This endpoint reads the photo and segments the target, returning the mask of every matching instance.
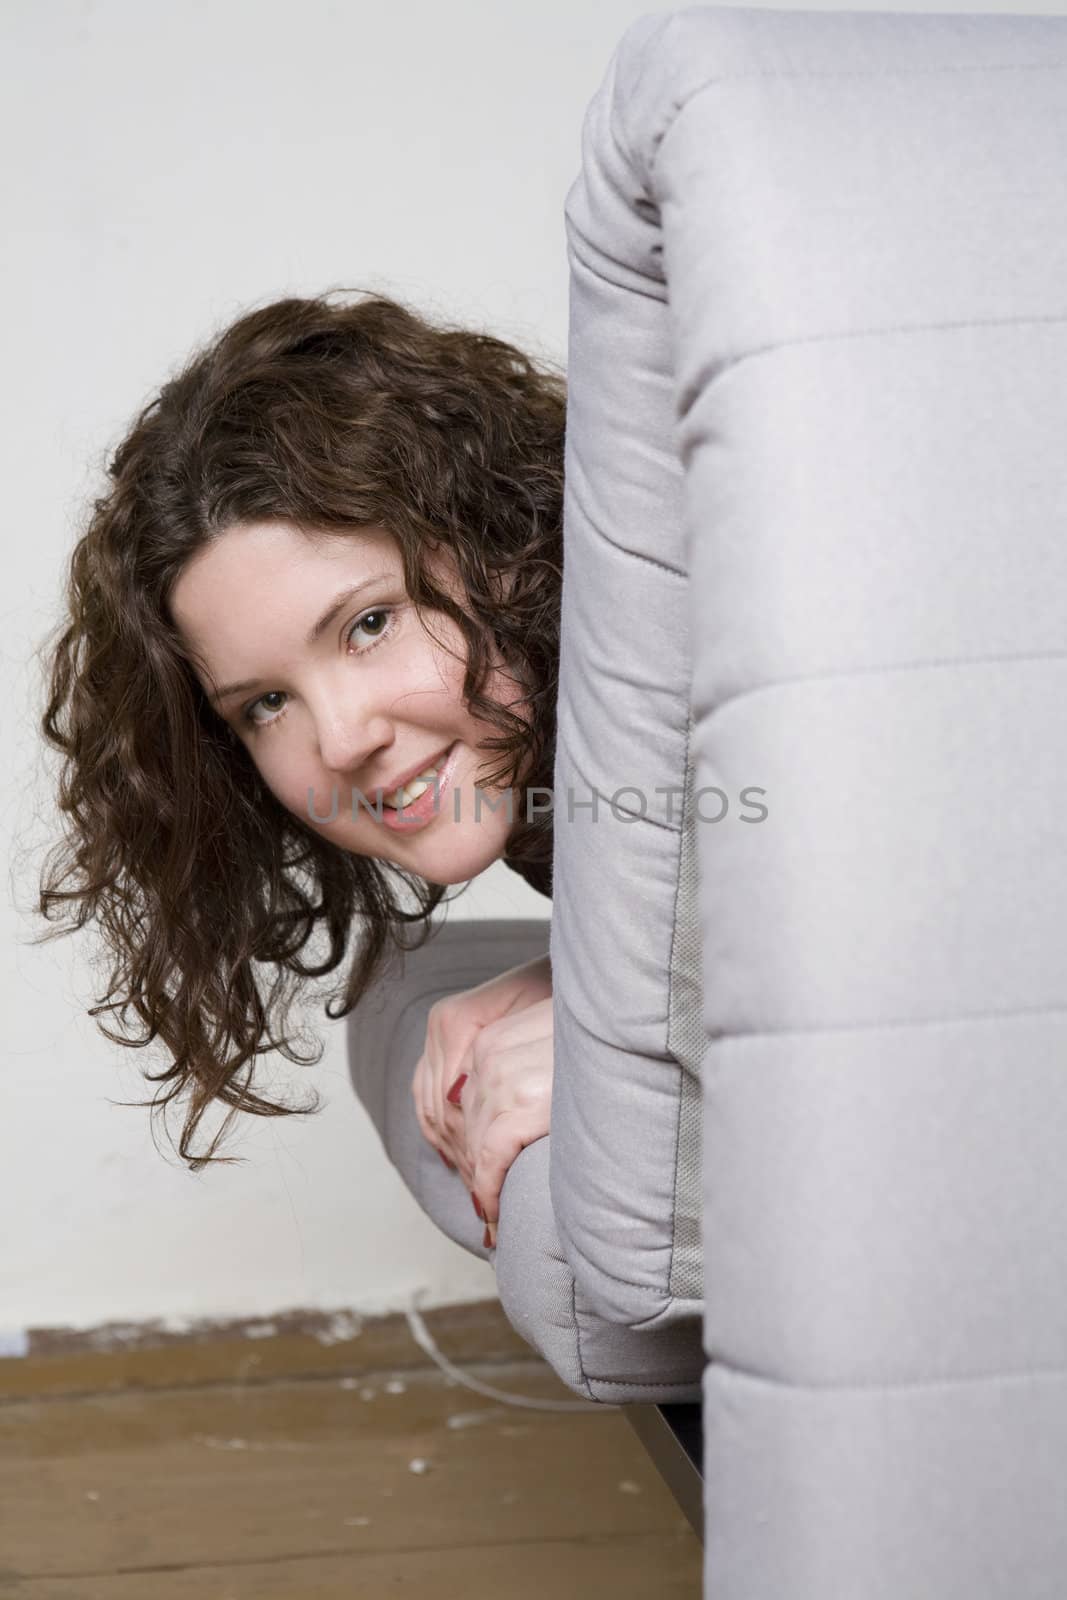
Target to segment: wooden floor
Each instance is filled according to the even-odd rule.
[[[571,1600],[664,1600],[701,1595],[702,1547],[620,1411],[580,1413],[527,1410],[482,1396],[445,1375],[417,1343],[405,1318],[393,1316],[329,1335],[283,1328],[267,1337],[124,1338],[94,1351],[60,1335],[36,1340],[26,1358],[0,1361],[0,1597],[51,1600],[362,1600],[407,1593],[425,1600]],[[510,1394],[568,1401],[576,1398],[509,1328],[496,1304],[428,1312],[424,1321],[443,1354],[466,1372]]]

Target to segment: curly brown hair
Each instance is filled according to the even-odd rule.
[[[468,652],[462,693],[472,713],[499,727],[502,766],[484,781],[552,788],[558,670],[566,385],[563,370],[484,333],[432,322],[395,300],[370,291],[331,290],[312,298],[287,297],[244,314],[203,347],[141,410],[106,466],[110,481],[71,554],[63,617],[47,641],[48,702],[40,723],[47,741],[62,753],[58,800],[66,831],[45,862],[37,908],[57,937],[96,921],[112,961],[105,995],[88,1014],[136,1012],[146,1031],[138,1038],[97,1026],[114,1043],[141,1048],[159,1036],[174,1064],[145,1078],[162,1087],[146,1104],[159,1112],[188,1092],[188,1109],[177,1152],[195,1171],[217,1158],[214,1153],[239,1112],[278,1117],[319,1108],[272,1101],[251,1088],[256,1055],[276,1049],[300,1066],[317,1064],[323,1050],[302,1058],[282,1031],[300,980],[329,974],[341,964],[352,928],[358,937],[347,979],[325,1004],[328,1018],[347,1016],[394,955],[425,943],[446,890],[395,864],[341,850],[278,801],[201,686],[167,606],[172,587],[192,556],[237,524],[283,519],[303,530],[385,529],[397,540],[412,605],[442,612],[461,628]],[[552,807],[529,817],[523,805],[504,857],[533,881],[551,881]],[[522,688],[529,716],[521,718],[482,694],[496,648]],[[428,557],[442,547],[454,558],[466,603],[434,585]],[[193,1154],[190,1143],[213,1100],[231,1108],[205,1153]],[[317,964],[302,954],[321,923],[329,945]],[[255,962],[273,967],[270,990],[260,993]]]

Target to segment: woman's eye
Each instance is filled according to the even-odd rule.
[[[369,612],[355,622],[347,637],[352,640],[358,629],[370,627],[371,631],[371,638],[375,640],[384,637],[384,633],[389,629],[384,629],[380,626],[383,619],[389,619],[391,614],[388,608],[378,608],[377,610]],[[377,627],[371,626],[376,622],[380,625]]]
[[[362,647],[355,648],[354,654],[365,654],[394,630],[394,607],[380,607],[364,614],[354,622],[346,637],[346,642],[350,643],[357,638],[359,629],[368,630],[367,641]],[[270,691],[249,706],[244,714],[244,721],[254,728],[261,729],[278,724],[284,715],[286,707],[268,703],[285,696],[285,691]],[[261,717],[254,714],[260,708],[267,712],[276,712],[273,716]]]
[[[267,703],[278,699],[285,692],[281,691],[270,691],[247,707],[243,715],[243,721],[255,728],[262,728],[270,725],[271,721],[277,721],[284,711],[284,707],[279,708]],[[259,707],[267,711],[278,711],[278,717],[264,719],[254,715]]]

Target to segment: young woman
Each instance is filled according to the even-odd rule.
[[[565,389],[564,376],[489,335],[436,325],[383,295],[286,298],[241,317],[187,363],[140,412],[108,464],[109,482],[71,556],[66,614],[49,646],[49,696],[42,731],[63,756],[58,798],[67,833],[44,869],[39,908],[62,934],[93,920],[114,959],[105,998],[90,1014],[134,1012],[146,1030],[140,1039],[100,1029],[117,1043],[143,1045],[159,1036],[172,1059],[152,1105],[189,1101],[178,1153],[198,1171],[213,1155],[238,1111],[274,1116],[315,1109],[266,1099],[253,1084],[255,1056],[275,1049],[304,1066],[284,1028],[301,980],[333,972],[354,948],[330,1018],[348,1015],[395,951],[421,945],[449,885],[466,883],[500,857],[542,893],[551,894],[552,799],[559,630]],[[519,1148],[547,1132],[551,1085],[551,975],[545,958],[435,1005],[411,1087],[422,1132],[466,1181],[494,1243],[500,1185]],[[190,1143],[214,1100],[231,1109],[204,1154]]]

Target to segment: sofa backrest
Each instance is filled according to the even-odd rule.
[[[568,462],[552,941],[558,1024],[550,1184],[568,1257],[602,1313],[635,1323],[689,1313],[671,1265],[694,1223],[677,1205],[685,1084],[699,1070],[702,1087],[707,1588],[719,1600],[1045,1598],[1067,1591],[1067,1525],[1058,1508],[1067,1460],[1067,978],[1062,929],[1067,896],[1067,474],[1067,22],[1059,17],[696,9],[642,18],[626,32],[585,121],[581,173],[566,202],[572,281]],[[720,823],[695,819],[701,1040],[680,1051],[670,1038],[675,950],[695,936],[680,916],[684,833],[650,802],[688,772],[711,818],[718,788],[731,809]],[[626,784],[644,790],[650,814],[624,823],[603,803]],[[601,821],[565,814],[569,785],[602,794]],[[756,788],[768,814],[757,822],[741,796]]]
[[[700,1071],[704,1053],[694,825],[683,822],[690,747],[689,581],[682,504],[683,477],[675,443],[670,342],[664,285],[643,276],[643,251],[653,230],[615,189],[610,96],[600,93],[585,118],[582,171],[566,200],[570,301],[561,648],[554,797],[555,828],[551,951],[556,1008],[550,1180],[556,1224],[579,1285],[602,1317],[634,1328],[702,1315]]]

